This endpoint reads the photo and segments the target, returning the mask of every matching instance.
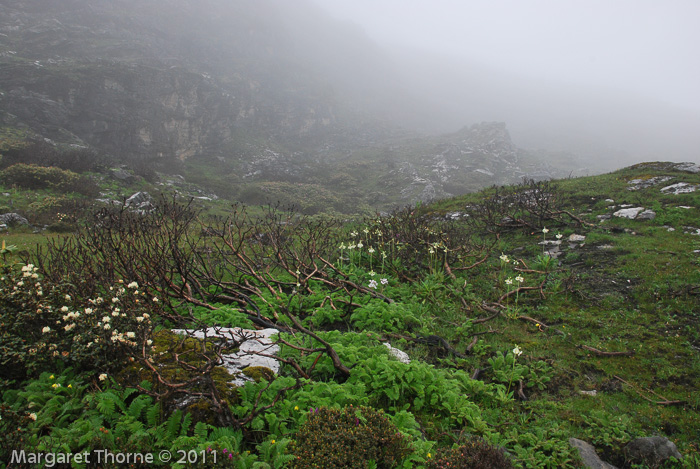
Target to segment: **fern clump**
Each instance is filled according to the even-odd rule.
[[[435,457],[429,460],[427,464],[427,468],[432,469],[441,469],[447,467],[459,469],[504,469],[515,468],[509,458],[503,450],[497,447],[491,445],[481,439],[473,439],[464,444],[455,448],[439,450]]]
[[[297,456],[290,466],[296,468],[367,468],[369,461],[374,461],[377,468],[392,468],[397,466],[411,451],[407,440],[383,413],[369,407],[356,407],[350,406],[341,409],[331,408],[323,408],[312,410],[306,423],[299,429],[293,442],[290,446],[290,452]]]

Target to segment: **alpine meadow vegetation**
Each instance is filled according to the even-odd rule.
[[[248,207],[237,203],[224,213],[175,195],[162,194],[147,211],[107,203],[71,219],[71,233],[26,242],[27,232],[3,233],[0,284],[0,461],[10,461],[13,450],[58,453],[132,452],[194,455],[201,466],[246,468],[339,467],[582,467],[570,437],[589,441],[606,461],[619,466],[636,464],[625,459],[624,446],[637,437],[664,436],[675,442],[684,459],[667,461],[663,467],[691,468],[700,466],[700,427],[699,238],[687,227],[700,227],[700,196],[692,192],[671,196],[653,187],[630,192],[628,181],[643,175],[664,175],[700,185],[700,176],[662,166],[640,165],[616,173],[588,178],[522,183],[362,218],[338,219],[280,206]],[[244,381],[223,366],[229,355],[243,351],[243,339],[231,334],[228,340],[196,331],[225,331],[232,327],[273,330],[280,370],[249,366]],[[31,167],[14,169],[30,181],[58,180],[48,189],[58,191],[78,176],[66,171],[48,174]],[[654,207],[658,218],[649,220],[599,217],[626,203]],[[185,467],[193,463],[175,458],[162,466]],[[400,360],[390,346],[405,352],[411,360]]]

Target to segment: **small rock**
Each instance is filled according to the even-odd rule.
[[[610,214],[604,214],[602,215],[598,215],[597,218],[599,220],[602,222],[603,221],[608,220],[612,218],[612,215]]]
[[[598,246],[598,249],[603,250],[609,250],[614,248],[614,246],[612,245],[607,244],[605,245]]]
[[[652,220],[656,217],[656,213],[654,211],[650,210],[645,210],[639,214],[636,218],[636,219],[641,220]]]
[[[139,191],[135,193],[126,200],[125,205],[130,206],[135,206],[133,205],[139,206],[145,203],[149,203],[152,199],[148,192]]]
[[[411,361],[409,355],[399,349],[392,347],[390,343],[388,342],[384,342],[383,345],[385,345],[389,350],[390,354],[394,356],[396,358],[401,362],[406,364],[410,364]]]
[[[605,202],[609,203],[613,203],[616,202],[612,199],[605,199]]]
[[[597,455],[594,447],[585,441],[574,438],[570,438],[569,441],[570,446],[578,450],[579,455],[583,461],[585,467],[592,469],[616,469],[616,467],[605,462]]]
[[[656,436],[652,437],[637,438],[626,445],[624,449],[625,456],[628,462],[647,465],[651,467],[657,467],[670,458],[682,459],[682,456],[673,442],[664,437]]]
[[[585,241],[586,237],[586,236],[575,234],[573,234],[569,236],[568,240],[571,242],[580,242]]]
[[[594,397],[597,395],[597,391],[595,390],[586,391],[588,390],[582,390],[578,392],[583,395]]]
[[[643,207],[637,207],[633,208],[626,208],[619,210],[613,214],[613,216],[631,219],[635,219],[639,214],[645,210]]]

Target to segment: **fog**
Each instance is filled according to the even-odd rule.
[[[610,168],[649,159],[700,162],[700,61],[698,57],[700,2],[693,0],[672,0],[665,2],[645,0],[530,1],[506,0],[476,1],[438,0],[315,0],[319,8],[333,16],[342,28],[355,28],[358,36],[382,50],[385,71],[369,75],[387,81],[377,89],[402,89],[416,98],[416,107],[398,107],[404,124],[431,132],[446,132],[479,121],[506,121],[516,145],[576,152],[596,163]]]

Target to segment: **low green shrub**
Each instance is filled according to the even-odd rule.
[[[366,468],[372,460],[377,468],[396,468],[411,451],[407,440],[383,413],[369,407],[355,407],[351,406],[340,409],[330,408],[314,409],[305,424],[300,427],[289,449],[297,457],[290,465],[294,468]]]
[[[50,189],[63,193],[74,192],[89,196],[95,196],[99,191],[95,183],[91,181],[88,177],[82,176],[69,170],[65,170],[55,167],[47,167],[30,164],[16,164],[0,172],[0,178],[5,185],[10,186],[15,186],[31,190]]]
[[[516,467],[512,464],[510,459],[502,449],[491,445],[480,439],[473,439],[464,444],[455,448],[445,449],[439,449],[435,457],[430,459],[426,465],[427,469],[441,469],[445,468],[468,469],[507,469]]]

